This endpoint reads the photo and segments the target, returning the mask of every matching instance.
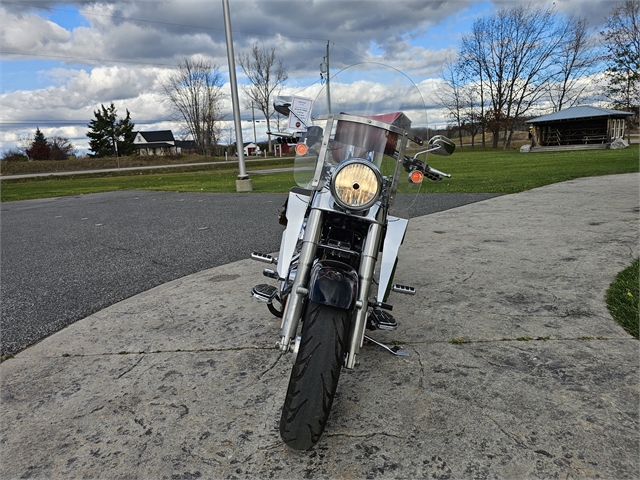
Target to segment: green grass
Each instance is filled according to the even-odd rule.
[[[147,190],[185,192],[230,193],[236,192],[236,181],[238,177],[237,163],[203,166],[181,167],[165,169],[60,176],[50,177],[38,177],[23,179],[3,179],[0,185],[0,201],[8,201],[32,199],[124,190]],[[293,159],[280,159],[261,162],[247,162],[247,170],[252,180],[254,192],[260,193],[271,192],[288,192],[293,184],[293,173],[270,175],[251,175],[251,170],[259,169],[288,167],[293,166]]]
[[[637,339],[639,338],[639,294],[640,288],[639,273],[639,261],[637,258],[631,266],[619,273],[616,278],[607,291],[606,298],[607,305],[612,316],[626,331]]]
[[[38,161],[2,162],[0,166],[2,174],[6,175],[11,174],[18,174],[52,172],[58,172],[112,168],[121,168],[141,166],[152,166],[161,163],[166,165],[171,164],[181,164],[225,161],[225,157],[216,157],[197,155],[182,155],[178,156],[132,156],[116,158],[112,157],[97,158],[85,157],[57,161]]]
[[[639,172],[639,154],[638,145],[633,145],[627,149],[617,150],[598,150],[534,153],[523,154],[511,151],[469,151],[457,152],[451,157],[430,156],[430,164],[439,170],[452,174],[452,178],[446,179],[439,183],[427,182],[425,189],[432,192],[483,193],[514,193],[550,184],[581,177],[634,172]]]
[[[621,150],[599,150],[521,154],[517,151],[472,151],[468,149],[458,151],[451,157],[429,156],[429,162],[435,168],[452,174],[452,178],[436,183],[426,180],[421,191],[432,193],[448,192],[455,193],[513,193],[580,177],[639,172],[639,152],[637,144]],[[7,201],[122,190],[155,190],[185,192],[214,192],[229,193],[236,192],[237,164],[229,162],[224,164],[174,169],[107,174],[97,174],[25,179],[2,179],[0,201]],[[265,175],[251,174],[252,169],[293,165],[291,159],[247,162],[247,170],[252,180],[254,192],[287,192],[294,183],[292,172]]]

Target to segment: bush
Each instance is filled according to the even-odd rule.
[[[10,149],[2,154],[1,160],[9,162],[28,161],[27,156],[18,149]]]

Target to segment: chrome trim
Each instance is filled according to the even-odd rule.
[[[380,197],[383,185],[382,174],[375,164],[364,159],[358,158],[352,158],[341,163],[332,173],[330,183],[330,190],[336,204],[348,211],[360,212],[368,209],[378,202]],[[354,207],[343,202],[335,192],[335,181],[340,172],[345,168],[355,164],[361,164],[371,169],[376,177],[377,183],[377,190],[372,200],[362,206]]]
[[[383,228],[381,224],[377,223],[373,223],[369,226],[369,230],[363,248],[359,271],[359,282],[358,297],[356,301],[359,306],[355,311],[355,315],[350,330],[345,367],[351,369],[355,367],[356,359],[363,341],[366,324],[369,293],[377,260]]]
[[[333,119],[333,122],[342,120],[360,124],[369,125],[396,133],[401,137],[405,137],[419,145],[423,145],[424,141],[418,137],[400,127],[395,126],[381,121],[349,114],[323,114],[313,117],[313,120],[324,120]]]
[[[316,209],[312,209],[308,218],[298,264],[296,276],[292,286],[291,292],[287,306],[283,314],[283,320],[281,334],[280,349],[285,352],[289,350],[292,339],[295,337],[299,321],[301,317],[305,299],[306,297],[299,288],[306,289],[308,284],[312,264],[315,258],[317,247],[321,233],[323,220],[323,215],[322,211]]]
[[[314,175],[311,181],[310,186],[311,189],[318,189],[322,175],[325,165],[325,157],[326,159],[327,149],[331,141],[331,136],[333,132],[334,119],[334,115],[327,115],[326,117],[327,123],[324,128],[322,143],[318,157],[316,160],[316,165]]]
[[[328,186],[326,186],[317,192],[313,201],[313,208],[329,212],[336,212],[360,221],[368,222],[369,223],[378,222],[377,218],[381,207],[381,203],[380,199],[366,211],[356,213],[356,212],[344,210],[338,206],[336,204]]]
[[[393,284],[392,287],[392,291],[399,293],[410,295],[415,295],[416,291],[414,287],[398,284]]]
[[[321,242],[318,246],[318,247],[330,250],[337,252],[344,253],[351,256],[359,257],[360,253],[353,250],[348,249],[322,243]]]
[[[252,252],[250,258],[254,260],[259,261],[270,264],[277,263],[278,259],[271,256],[271,255],[254,252]]]

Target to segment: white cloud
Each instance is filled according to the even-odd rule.
[[[70,34],[67,30],[54,23],[35,14],[13,14],[8,12],[4,9],[0,7],[0,23],[3,27],[0,30],[0,47],[2,50],[19,51],[27,53],[32,53],[40,51],[47,51],[52,45],[56,45],[69,40]]]
[[[99,2],[73,0],[63,3],[41,0],[38,9],[9,3],[0,4],[0,50],[20,53],[24,56],[3,56],[5,73],[22,59],[59,59],[61,66],[37,73],[48,80],[46,88],[16,90],[0,95],[1,121],[8,122],[31,120],[54,121],[88,121],[100,105],[113,102],[121,115],[128,108],[134,122],[149,128],[172,125],[167,107],[162,101],[159,81],[176,60],[193,55],[204,55],[225,72],[227,68],[226,46],[221,2],[197,0],[131,1],[110,0]],[[422,44],[420,39],[435,26],[448,21],[448,28],[455,29],[456,19],[476,2],[469,0],[426,1],[422,0],[316,0],[303,2],[290,0],[233,0],[230,4],[235,54],[246,53],[254,41],[267,48],[274,47],[289,73],[288,91],[294,93],[319,78],[319,67],[330,39],[332,73],[355,62],[375,59],[405,71],[417,81],[434,78],[444,61],[455,50],[458,39],[454,29],[437,48]],[[559,12],[577,12],[590,18],[595,26],[603,21],[614,2],[606,0],[555,0]],[[65,28],[47,19],[53,11],[58,15],[70,7],[76,7],[85,20],[74,27]],[[3,148],[13,146],[18,135],[35,130],[35,124],[28,127],[4,124],[0,133]],[[68,128],[66,136],[85,142],[86,126],[40,127],[55,129]],[[431,92],[422,91],[430,111],[430,123],[445,121],[431,99]],[[492,0],[495,6],[513,6],[515,0]],[[552,5],[547,0],[532,0],[541,6]],[[246,132],[253,141],[253,129],[250,123]]]

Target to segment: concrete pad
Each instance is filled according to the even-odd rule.
[[[147,291],[78,322],[1,364],[0,451],[2,478],[168,478],[639,478],[638,405],[640,400],[638,343],[610,319],[603,295],[616,273],[629,265],[638,254],[639,175],[635,174],[574,180],[411,220],[396,280],[417,287],[417,295],[391,297],[400,327],[396,332],[372,332],[376,339],[401,342],[411,358],[394,357],[375,346],[364,345],[359,368],[343,372],[326,433],[312,452],[296,452],[281,444],[277,427],[292,361],[274,348],[280,323],[248,295],[252,284],[262,282],[261,264],[247,260],[205,271]]]

